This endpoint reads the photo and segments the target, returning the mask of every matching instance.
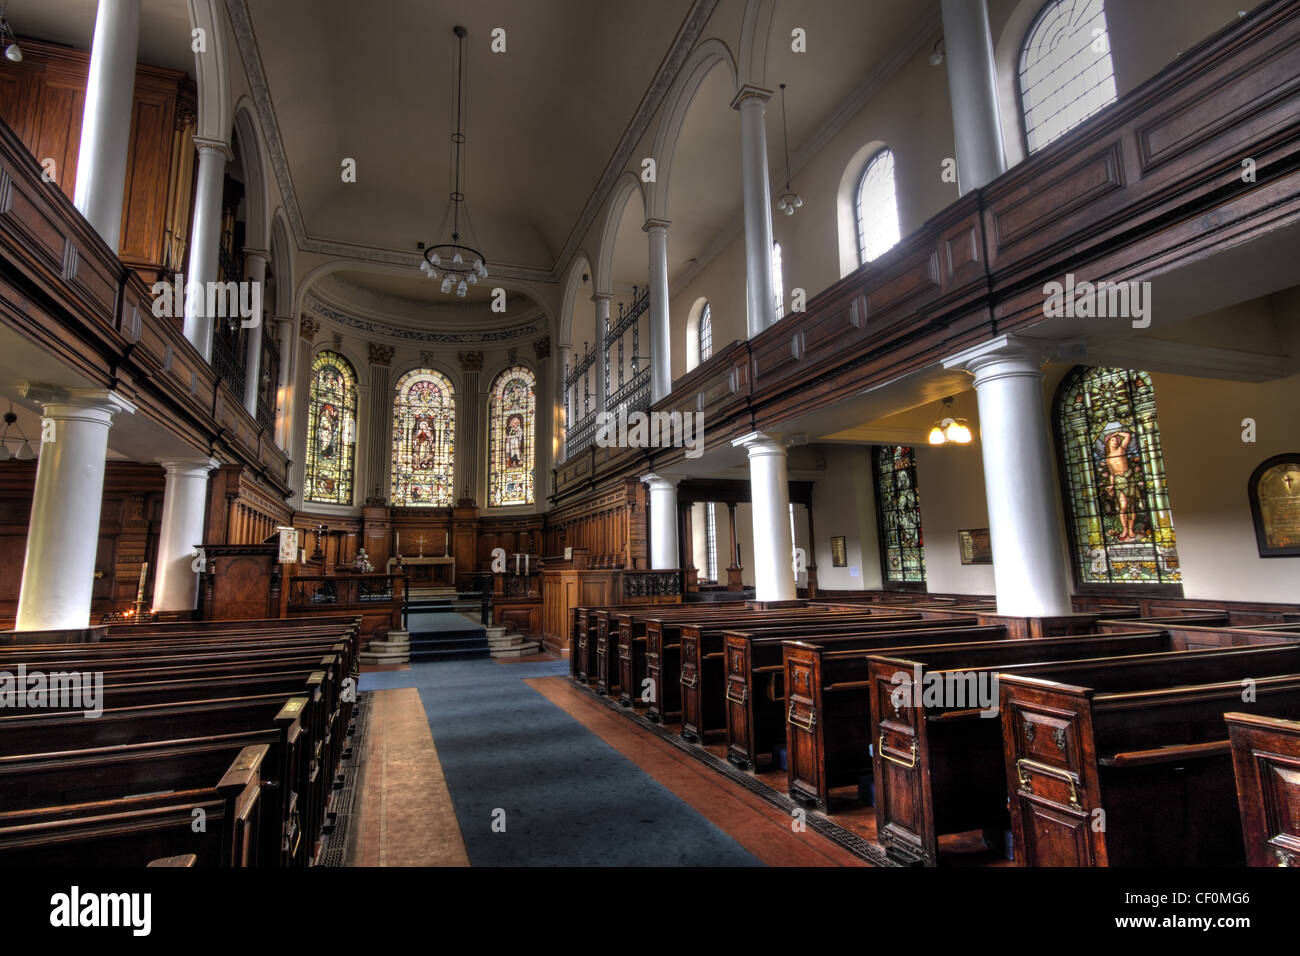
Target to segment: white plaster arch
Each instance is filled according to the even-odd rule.
[[[656,134],[652,154],[656,160],[656,181],[647,185],[646,196],[646,218],[668,220],[669,181],[679,138],[694,99],[705,79],[719,65],[727,67],[733,91],[737,85],[737,69],[733,55],[725,43],[717,38],[710,38],[697,45],[688,58],[669,91]]]
[[[594,279],[594,294],[611,294],[611,277],[615,243],[620,224],[627,205],[634,191],[639,194],[644,207],[646,199],[640,178],[635,172],[625,171],[616,182],[605,215],[601,233]]]
[[[270,216],[267,172],[270,168],[259,123],[250,100],[245,96],[235,109],[233,142],[238,141],[239,157],[245,178],[246,224],[245,244],[246,248],[270,251]]]
[[[590,259],[585,250],[579,250],[572,260],[565,279],[561,310],[557,324],[557,337],[559,344],[563,347],[571,344],[571,337],[573,333],[573,315],[578,306],[583,285],[582,278],[584,274],[588,277],[586,285],[594,289],[594,275]]]
[[[276,300],[272,305],[274,315],[281,317],[289,317],[293,315],[295,291],[294,280],[294,247],[290,241],[291,229],[283,208],[278,206],[271,219],[270,244],[271,260],[276,280]]]
[[[739,53],[739,67],[738,84],[743,86],[747,84],[765,88],[767,53],[777,0],[747,0],[742,22]]]
[[[1026,143],[1019,90],[1019,73],[1021,49],[1030,28],[1039,14],[1047,4],[1049,0],[1021,0],[1011,12],[994,43],[994,60],[997,86],[999,119],[1002,127],[1005,160],[1009,168],[1023,161],[1027,157]]]
[[[226,41],[227,18],[222,0],[187,0],[191,29],[204,31],[205,52],[195,52],[195,73],[197,85],[197,137],[228,143],[233,122],[232,98],[230,76],[230,61]]]

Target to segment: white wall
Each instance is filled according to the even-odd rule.
[[[813,484],[813,516],[817,539],[816,559],[819,587],[834,590],[877,589],[881,587],[881,568],[869,445],[819,445],[826,462],[825,477]],[[835,536],[845,536],[847,567],[833,568],[830,540]]]
[[[961,530],[989,528],[981,449],[977,440],[968,445],[916,446],[917,475],[925,549],[927,591],[992,595],[994,590],[993,565],[961,565],[957,531]],[[972,432],[978,434],[977,421],[971,421]]]

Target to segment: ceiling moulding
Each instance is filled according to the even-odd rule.
[[[321,300],[314,291],[308,291],[303,308],[320,319],[356,333],[367,339],[384,339],[405,343],[434,343],[454,345],[465,345],[512,341],[542,334],[548,331],[547,320],[540,313],[531,319],[508,329],[485,330],[478,332],[448,332],[402,328],[388,323],[354,315],[339,309]]]
[[[941,17],[936,11],[925,15],[907,41],[901,45],[895,55],[872,72],[805,142],[792,153],[789,172],[784,169],[769,171],[769,182],[782,182],[795,177],[866,104],[941,28]],[[731,223],[719,233],[718,237],[670,286],[670,297],[675,297],[709,265],[743,229],[743,205]]]
[[[343,296],[333,284],[339,281],[335,276],[326,276],[324,282],[315,283],[309,291],[317,301],[338,311],[384,326],[421,331],[447,320],[439,317],[453,312],[456,316],[455,327],[460,328],[466,315],[485,331],[504,331],[521,323],[545,318],[545,309],[525,293],[516,296],[514,301],[527,300],[528,305],[517,304],[511,313],[489,313],[487,302],[432,302],[388,297],[390,301],[408,301],[418,306],[423,314],[412,316],[396,314]],[[370,292],[371,296],[382,299],[382,294]]]
[[[637,143],[645,135],[677,75],[720,0],[695,0],[670,48],[632,118],[561,251],[549,270],[493,263],[493,275],[515,280],[555,283],[561,280],[561,262],[567,267],[583,237],[605,203],[620,173],[628,166]],[[418,268],[421,254],[311,237],[308,233],[296,194],[246,0],[225,0],[235,38],[245,69],[252,99],[265,134],[267,150],[299,251],[366,261]]]

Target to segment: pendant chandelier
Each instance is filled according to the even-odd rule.
[[[969,444],[973,438],[966,418],[954,418],[946,416],[934,424],[929,433],[928,440],[930,445],[955,444]],[[943,400],[944,412],[950,412],[953,404],[953,397],[948,397]]]
[[[462,186],[461,164],[465,137],[463,123],[465,98],[463,43],[468,34],[465,27],[458,25],[452,28],[456,38],[455,130],[452,134],[454,181],[447,210],[438,234],[439,242],[424,248],[424,258],[419,268],[430,280],[441,281],[440,291],[445,294],[455,293],[458,297],[465,297],[469,286],[477,284],[479,279],[489,277],[483,254],[470,243],[475,242]],[[449,241],[441,241],[448,237],[447,228],[449,219],[451,227]],[[466,231],[463,241],[461,229]]]
[[[781,83],[783,131],[785,153],[786,179],[784,192],[778,197],[777,209],[787,215],[793,215],[796,208],[801,207],[803,203],[802,198],[792,190],[790,183],[790,163],[788,143],[788,128],[786,120],[785,83]]]

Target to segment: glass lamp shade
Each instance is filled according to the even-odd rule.
[[[9,461],[13,456],[9,449],[7,443],[0,442],[0,461]]]
[[[27,461],[34,459],[36,456],[29,442],[25,440],[15,456],[18,460]]]
[[[472,273],[466,277],[466,281],[471,285],[476,285],[478,280],[478,276],[476,274]]]
[[[940,445],[945,443],[947,439],[944,430],[938,425],[934,425],[929,433],[928,440],[931,445]]]
[[[445,294],[451,292],[452,281],[450,276],[444,276],[441,286],[441,292]]]
[[[434,252],[430,258],[429,261],[432,266],[438,266],[442,263],[438,253]]]
[[[456,293],[458,297],[465,297],[467,293],[467,285],[465,280],[461,280],[457,286]]]
[[[947,441],[960,444],[965,444],[971,441],[972,435],[965,423],[960,420],[954,420],[949,423],[944,430],[944,434]]]
[[[452,264],[457,267],[463,266],[463,256],[458,252],[453,256]]]
[[[5,48],[5,55],[11,62],[21,62],[23,56],[21,51],[17,44],[14,43]]]
[[[420,269],[424,274],[429,274],[431,269],[430,264],[427,260],[423,260],[420,265]]]

